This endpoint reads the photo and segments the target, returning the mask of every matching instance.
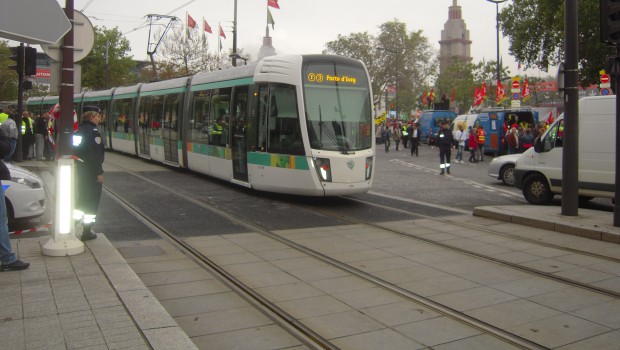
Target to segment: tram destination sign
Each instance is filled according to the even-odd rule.
[[[309,72],[306,76],[306,82],[312,83],[327,84],[331,83],[336,84],[336,83],[350,85],[357,85],[358,78],[352,76],[346,75],[338,75],[319,73]]]

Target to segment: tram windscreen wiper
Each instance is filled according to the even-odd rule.
[[[336,144],[341,153],[347,155],[348,153],[347,148],[342,145],[338,142],[338,138],[337,137],[332,131],[329,127],[326,126],[322,119],[322,114],[321,107],[319,104],[319,124],[321,132],[321,138],[323,133],[323,132]]]

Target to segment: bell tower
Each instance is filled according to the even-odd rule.
[[[457,0],[453,0],[453,5],[449,7],[448,19],[444,25],[444,29],[441,31],[440,50],[440,73],[442,73],[454,62],[458,60],[467,63],[472,62],[471,51],[471,41],[469,37],[469,31],[466,26],[465,22],[462,18],[462,8],[457,4]]]

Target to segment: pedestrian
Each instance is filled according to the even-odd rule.
[[[386,125],[385,126],[382,135],[382,137],[384,141],[385,148],[385,152],[388,154],[391,143],[391,133],[390,126]]]
[[[81,122],[73,138],[74,154],[77,158],[76,163],[76,175],[77,185],[75,211],[75,218],[81,218],[82,226],[82,231],[81,240],[85,241],[97,238],[97,235],[91,230],[95,222],[102,190],[103,178],[104,145],[98,126],[102,119],[101,110],[95,106],[83,106],[82,111]]]
[[[44,159],[45,141],[48,135],[47,124],[44,115],[40,115],[36,117],[34,124],[33,129],[35,140],[35,152],[36,160],[41,161]]]
[[[8,228],[8,220],[5,200],[4,189],[1,183],[1,180],[10,180],[11,176],[10,172],[5,163],[0,161],[0,272],[9,271],[14,271],[27,269],[31,264],[19,260],[16,255],[12,250]]]
[[[35,138],[34,140],[33,125],[33,120],[31,119],[28,111],[24,111],[22,117],[22,156],[24,160],[31,160],[34,156],[34,144]]]
[[[10,141],[9,147],[9,151],[3,158],[5,162],[11,162],[16,149],[18,136],[18,132],[17,126],[15,120],[17,114],[11,113],[8,119],[7,119],[0,125],[0,129],[4,136],[8,137]]]
[[[399,147],[402,137],[401,132],[401,128],[398,124],[394,126],[394,130],[392,136],[395,143],[396,152],[397,151],[399,151]]]
[[[418,156],[418,148],[420,141],[420,132],[419,128],[420,124],[414,122],[412,130],[410,133],[411,141],[411,156],[415,155],[414,154],[414,152],[417,158]]]
[[[400,131],[404,149],[408,148],[408,142],[409,138],[407,129],[408,129],[406,124],[404,123],[403,123],[400,128],[401,129]]]
[[[454,136],[456,140],[457,144],[457,153],[455,159],[456,163],[464,163],[462,159],[463,159],[463,153],[465,146],[465,142],[466,142],[468,138],[467,131],[462,130],[464,129],[463,125],[462,124],[458,126],[458,129]]]
[[[479,154],[479,161],[484,161],[484,149],[485,139],[486,133],[482,125],[478,126],[477,138]]]
[[[518,152],[519,143],[519,139],[517,134],[517,130],[515,126],[513,126],[508,132],[505,137],[506,143],[508,146],[508,154],[514,154]]]
[[[523,149],[523,151],[525,151],[533,146],[534,141],[534,137],[533,137],[531,128],[529,126],[525,131],[525,133],[521,140],[521,144]]]
[[[452,133],[449,127],[449,122],[445,120],[441,122],[441,127],[438,132],[436,144],[439,149],[440,155],[440,175],[444,175],[444,169],[450,175],[450,163],[451,151],[454,146],[454,138]]]
[[[470,153],[469,162],[472,163],[477,163],[477,159],[476,155],[477,149],[478,151],[477,137],[472,127],[469,127],[469,131],[468,146]]]

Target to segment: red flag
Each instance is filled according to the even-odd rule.
[[[549,114],[549,115],[545,123],[548,125],[549,125],[554,122],[553,113],[551,110]]]
[[[498,79],[497,84],[496,97],[496,101],[497,105],[501,105],[506,99],[505,89],[503,85],[501,83]]]
[[[427,104],[427,93],[425,90],[422,97],[422,102],[423,106],[426,106]]]
[[[48,112],[49,117],[48,126],[48,138],[52,145],[55,150],[55,131],[54,127],[57,123],[56,121],[60,119],[60,106],[57,102]],[[73,128],[73,132],[77,132],[79,125],[77,117],[75,110],[73,112],[73,122],[74,120]]]
[[[455,88],[453,88],[451,97],[451,101],[454,102],[455,100]]]
[[[475,107],[479,105],[483,102],[483,98],[482,91],[480,88],[476,87],[474,95],[474,99],[473,106]]]
[[[224,38],[226,39],[226,36],[220,24],[219,27],[219,35]]]
[[[528,80],[527,77],[526,78],[523,85],[522,92],[522,97],[523,101],[527,101],[531,96],[531,93]]]
[[[206,20],[203,20],[203,25],[204,31],[212,34],[212,29],[208,24]]]
[[[281,9],[280,8],[278,4],[278,0],[268,0],[268,7],[272,7],[277,9]]]
[[[487,94],[488,90],[485,82],[483,82],[480,91],[482,99],[482,101],[485,101],[487,98]]]
[[[193,29],[197,28],[196,27],[196,22],[188,13],[187,18],[187,26]]]
[[[430,99],[431,104],[434,100],[436,95],[434,91],[434,89],[431,89],[430,94],[429,92],[428,96]]]

